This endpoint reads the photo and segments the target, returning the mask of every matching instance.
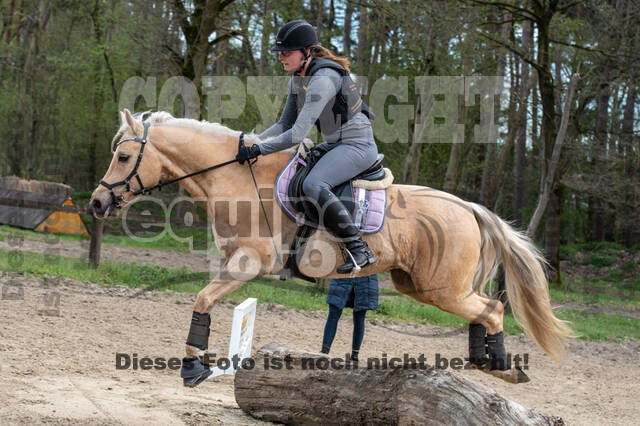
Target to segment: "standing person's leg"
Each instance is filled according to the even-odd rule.
[[[329,304],[329,314],[325,325],[323,339],[322,348],[321,352],[327,354],[328,354],[333,341],[337,330],[338,321],[343,310]]]
[[[353,321],[354,329],[353,327],[352,349],[352,353],[351,358],[354,360],[358,360],[358,354],[363,340],[365,328],[365,320],[366,310],[362,310],[358,311],[353,311]]]

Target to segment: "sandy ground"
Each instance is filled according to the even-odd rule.
[[[22,292],[22,300],[0,299],[0,424],[50,423],[55,424],[254,424],[261,423],[241,412],[234,401],[233,378],[229,376],[208,380],[195,389],[183,388],[178,370],[116,369],[116,353],[153,357],[182,357],[194,295],[162,292],[146,292],[120,287],[106,287],[64,279],[54,285],[48,280],[5,272],[0,279],[0,286],[8,289],[7,295]],[[538,349],[524,335],[506,338],[507,351],[528,355],[528,374],[533,381],[514,386],[474,370],[459,372],[492,388],[508,398],[547,414],[559,415],[570,425],[635,425],[640,414],[638,399],[640,391],[639,340],[622,343],[571,341],[568,346],[568,360],[562,364],[556,363]],[[415,357],[423,353],[431,364],[436,355],[449,358],[465,356],[467,348],[467,333],[434,326],[368,323],[361,357],[401,356],[405,353]],[[258,303],[253,351],[273,341],[311,349],[319,349],[325,319],[323,314],[297,312],[274,305]],[[226,349],[234,302],[227,301],[214,308],[210,348]],[[341,321],[331,355],[341,356],[350,349],[351,319],[346,315]]]

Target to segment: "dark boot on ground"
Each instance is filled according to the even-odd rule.
[[[347,252],[347,262],[336,269],[338,273],[345,274],[353,271],[357,271],[366,265],[375,263],[376,260],[373,254],[361,237],[358,229],[355,225],[348,211],[342,202],[330,191],[325,189],[321,191],[318,202],[323,211],[321,224],[330,232],[345,244]]]

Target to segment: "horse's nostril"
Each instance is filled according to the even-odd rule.
[[[93,208],[95,211],[99,211],[100,210],[102,206],[100,200],[96,199],[94,199],[92,203]]]

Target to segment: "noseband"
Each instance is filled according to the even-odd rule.
[[[144,129],[143,138],[124,138],[116,143],[116,150],[121,143],[128,141],[133,141],[141,144],[140,150],[134,167],[127,177],[123,180],[110,184],[102,180],[100,180],[99,184],[105,187],[110,191],[111,199],[111,205],[117,208],[121,208],[121,203],[123,199],[122,195],[127,192],[131,192],[130,182],[132,178],[136,178],[140,188],[140,189],[131,193],[134,195],[144,194],[146,191],[138,173],[138,169],[142,159],[145,146],[147,142],[148,130],[150,126],[149,122],[143,123]],[[125,186],[125,191],[123,194],[116,196],[113,189],[123,185]]]

